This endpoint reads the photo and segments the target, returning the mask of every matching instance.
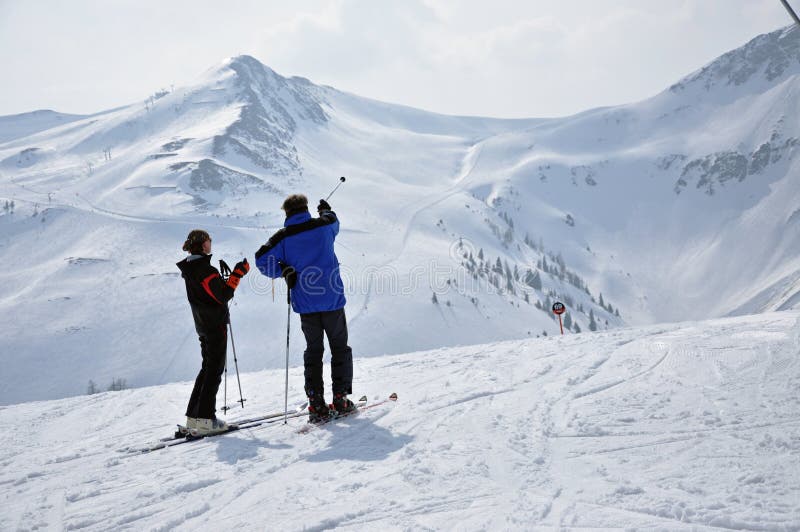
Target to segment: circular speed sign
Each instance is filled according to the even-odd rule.
[[[560,302],[555,302],[552,307],[552,311],[556,314],[559,315],[563,314],[566,310],[565,306]]]

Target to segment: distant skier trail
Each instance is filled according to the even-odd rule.
[[[471,175],[480,157],[482,139],[470,147],[462,160],[462,166],[455,179],[455,184],[436,194],[434,198],[413,202],[405,207],[415,207],[404,226],[404,232],[400,245],[391,257],[374,266],[378,271],[396,262],[405,252],[411,234],[419,216],[426,210],[450,198],[463,190],[462,183]],[[350,324],[354,325],[362,314],[366,312],[371,299],[374,288],[371,276],[367,281],[367,289],[361,306],[350,319]]]

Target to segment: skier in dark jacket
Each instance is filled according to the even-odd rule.
[[[308,200],[304,195],[294,194],[285,199],[282,208],[286,215],[284,228],[275,233],[256,253],[256,265],[261,273],[271,278],[284,277],[290,290],[292,309],[301,316],[301,325],[307,345],[304,355],[305,375],[305,391],[309,400],[309,417],[312,422],[323,420],[331,414],[324,397],[323,368],[324,337],[326,334],[330,346],[333,401],[332,405],[337,413],[349,412],[355,406],[346,396],[352,393],[352,351],[348,344],[348,332],[344,308],[346,301],[337,257],[334,252],[334,241],[339,229],[339,219],[325,200],[320,200],[317,218],[312,218],[308,210]]]
[[[229,428],[226,422],[216,418],[215,400],[226,361],[227,335],[227,324],[229,319],[228,302],[232,298],[241,279],[250,270],[246,258],[236,264],[227,281],[223,280],[218,270],[211,265],[211,238],[206,231],[196,229],[190,232],[183,246],[183,250],[191,254],[177,264],[185,281],[186,289],[201,347],[202,367],[197,377],[186,411],[188,429],[196,429],[201,435],[224,431]]]

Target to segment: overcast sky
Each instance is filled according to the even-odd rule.
[[[0,0],[0,116],[45,108],[72,113],[89,113],[142,100],[160,88],[187,83],[228,56],[250,54],[283,75],[298,75],[360,95],[444,113],[504,117],[562,116],[598,106],[631,102],[651,96],[721,54],[744,43],[759,34],[775,30],[792,22],[779,0],[395,0],[270,1],[168,0]],[[800,0],[790,0],[797,10]]]

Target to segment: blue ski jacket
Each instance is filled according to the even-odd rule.
[[[346,303],[343,284],[339,270],[339,262],[334,251],[334,241],[339,229],[339,220],[333,211],[325,211],[317,218],[312,218],[308,211],[290,215],[285,221],[284,228],[276,232],[256,253],[256,266],[262,274],[271,278],[282,277],[282,266],[291,265],[297,272],[297,282],[291,293],[292,308],[296,313],[303,314],[342,309]]]

